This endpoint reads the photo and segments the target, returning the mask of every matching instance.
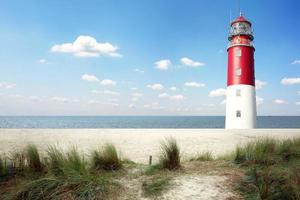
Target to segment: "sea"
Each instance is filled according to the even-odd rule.
[[[189,128],[193,129],[200,128],[206,129],[213,128],[221,129],[224,128],[225,118],[224,116],[0,116],[0,128],[57,128],[61,129],[74,128],[166,128],[164,129],[173,128],[177,128],[182,129]],[[300,116],[259,116],[257,119],[257,124],[258,128],[300,128]]]

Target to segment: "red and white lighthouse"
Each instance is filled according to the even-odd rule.
[[[256,127],[256,100],[255,83],[254,60],[254,53],[255,49],[253,45],[253,38],[252,26],[251,22],[244,18],[241,13],[238,18],[231,23],[230,33],[228,38],[229,44],[227,51],[228,55],[227,89],[226,106],[226,123],[225,127],[228,129],[251,129]]]

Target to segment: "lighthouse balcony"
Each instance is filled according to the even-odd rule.
[[[254,48],[255,48],[254,44],[255,43],[251,41],[251,42],[244,43],[238,42],[229,42],[227,46],[227,48],[230,48],[234,46],[248,46]]]

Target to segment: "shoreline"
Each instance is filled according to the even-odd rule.
[[[79,151],[81,151],[88,156],[91,150],[99,148],[105,143],[113,143],[121,153],[121,157],[140,163],[147,163],[151,154],[155,163],[158,159],[157,155],[160,149],[160,142],[165,138],[170,136],[175,138],[182,149],[183,155],[183,159],[188,159],[202,152],[207,151],[212,152],[214,156],[219,156],[233,151],[237,145],[242,145],[256,138],[263,137],[271,137],[280,139],[300,137],[300,129],[260,129],[236,130],[214,129],[0,129],[0,154],[7,153],[24,148],[28,144],[35,144],[40,150],[45,151],[51,145],[56,145],[64,150],[66,150],[73,146],[77,147]]]

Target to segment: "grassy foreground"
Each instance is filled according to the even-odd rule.
[[[265,138],[250,143],[243,147],[237,147],[234,156],[234,162],[241,165],[247,171],[245,177],[240,184],[239,189],[246,197],[247,199],[288,200],[300,200],[300,138],[296,139],[291,139],[280,141],[273,139]]]
[[[117,173],[114,171],[122,168],[122,163],[114,146],[110,145],[105,146],[102,150],[93,155],[92,160],[86,160],[85,157],[74,148],[67,152],[64,152],[56,147],[49,147],[44,157],[42,157],[35,145],[29,145],[22,151],[13,153],[9,156],[2,156],[0,159],[0,188],[6,188],[0,191],[0,199],[32,200],[49,199],[106,199],[113,195],[113,192],[120,188],[114,177]]]
[[[128,160],[122,160],[113,144],[107,144],[97,150],[92,151],[89,156],[85,156],[74,147],[65,152],[54,146],[49,147],[46,152],[40,153],[35,145],[28,145],[25,149],[6,155],[0,156],[0,199],[9,200],[36,200],[40,199],[51,200],[78,200],[85,199],[89,200],[118,199],[128,193],[125,188],[128,183],[134,179],[135,188],[140,188],[142,192],[133,193],[133,199],[140,199],[134,196],[140,193],[144,198],[157,199],[173,187],[172,182],[174,178],[189,173],[208,175],[217,170],[225,173],[240,168],[243,173],[242,178],[230,180],[237,186],[237,190],[245,199],[280,200],[300,200],[300,138],[281,141],[269,138],[261,138],[239,147],[229,156],[223,156],[219,158],[214,158],[212,152],[203,152],[186,162],[182,162],[180,147],[174,138],[166,138],[161,144],[159,162],[151,166],[136,164]],[[134,175],[133,171],[140,171]]]

